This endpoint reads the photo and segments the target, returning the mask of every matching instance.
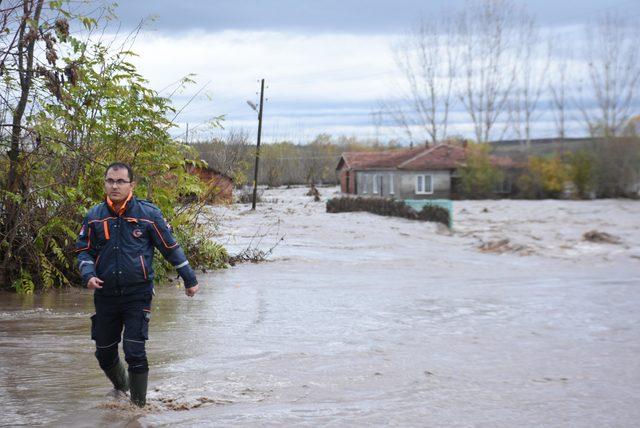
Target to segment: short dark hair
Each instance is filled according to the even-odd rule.
[[[114,162],[107,166],[107,167],[105,171],[105,177],[110,169],[116,169],[114,170],[122,169],[126,169],[128,173],[128,177],[130,181],[133,181],[133,171],[131,167],[127,164],[122,162]]]

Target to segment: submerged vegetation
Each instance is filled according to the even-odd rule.
[[[341,197],[329,199],[326,204],[326,211],[329,213],[352,212],[363,211],[385,216],[390,216],[399,217],[416,220],[429,221],[441,223],[449,227],[450,221],[449,211],[442,207],[426,204],[420,211],[416,211],[402,201],[385,198],[363,197]]]

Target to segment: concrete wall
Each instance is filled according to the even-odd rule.
[[[357,195],[362,196],[395,197],[397,193],[397,172],[380,170],[381,171],[358,171],[351,174],[356,176]],[[374,176],[376,181],[376,186],[374,186]]]
[[[437,171],[411,172],[404,172],[400,178],[400,186],[399,198],[404,199],[447,199],[450,197],[451,183],[450,172],[447,170],[443,171],[439,170]],[[416,186],[416,175],[431,175],[433,194],[416,194],[415,190]]]
[[[357,189],[357,194],[360,196],[392,197],[398,199],[432,199],[449,198],[451,188],[450,171],[426,171],[422,172],[406,171],[381,171],[359,171],[356,173]],[[429,194],[416,194],[416,175],[430,175],[432,180],[432,187],[433,193]],[[373,182],[375,176],[377,181],[377,186],[374,187]],[[393,182],[392,188],[389,182]]]

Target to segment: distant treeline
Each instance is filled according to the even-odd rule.
[[[620,137],[577,139],[571,141],[555,140],[534,142],[532,146],[494,143],[493,154],[508,155],[521,164],[519,169],[506,174],[510,182],[509,196],[519,198],[559,198],[563,197],[584,198],[639,197],[640,193],[640,138],[635,131],[630,130],[626,135]],[[460,172],[462,183],[461,195],[466,198],[492,197],[492,189],[506,178],[504,172],[494,168],[488,160],[489,145],[472,144],[470,148],[468,160]],[[480,147],[485,150],[473,150]]]
[[[640,137],[634,127],[628,127],[624,136],[562,140],[554,140],[515,144],[510,142],[487,144],[469,144],[467,164],[460,166],[460,188],[456,189],[460,196],[469,199],[495,197],[495,189],[508,182],[506,192],[502,195],[520,198],[544,198],[575,197],[580,198],[637,197],[640,190]],[[319,134],[310,144],[296,144],[286,141],[261,145],[258,184],[272,186],[303,184],[325,184],[334,185],[338,183],[335,169],[343,152],[386,150],[401,147],[394,141],[384,144],[374,140],[359,140],[354,137],[333,138],[326,134]],[[191,144],[210,167],[233,178],[236,188],[252,184],[256,149],[245,131],[230,131],[225,138]],[[521,164],[516,171],[502,171],[492,166],[488,156],[492,154],[511,157]]]
[[[296,144],[290,141],[262,144],[260,148],[260,157],[258,183],[274,187],[283,185],[304,184],[337,184],[336,167],[342,153],[349,151],[364,151],[383,150],[401,147],[394,140],[384,145],[374,140],[359,140],[354,137],[345,137],[333,138],[327,134],[320,134],[309,144]],[[202,158],[214,169],[233,178],[236,186],[250,185],[253,180],[256,148],[254,143],[250,141],[248,133],[244,131],[231,130],[224,138],[192,143],[191,146],[198,150]]]

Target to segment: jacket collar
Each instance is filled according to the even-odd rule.
[[[133,198],[132,192],[130,192],[127,198],[119,205],[115,204],[107,195],[106,200],[106,204],[110,211],[117,216],[121,216],[125,213]]]

